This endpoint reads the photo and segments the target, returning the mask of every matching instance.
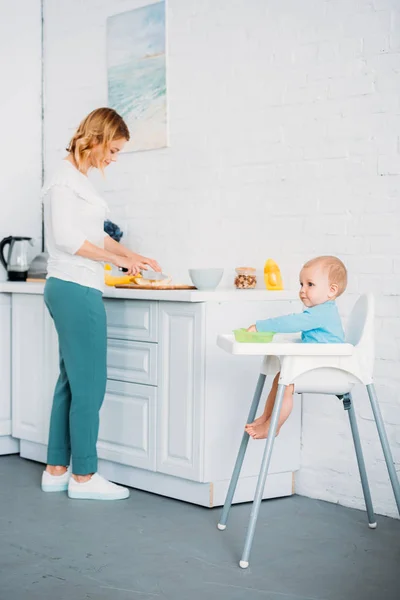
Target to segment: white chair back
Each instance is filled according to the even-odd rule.
[[[355,304],[350,315],[346,330],[345,341],[354,345],[357,349],[358,359],[366,376],[372,376],[374,361],[374,298],[372,293],[361,295]]]
[[[346,342],[350,343],[355,346],[359,344],[362,338],[372,334],[373,337],[374,298],[371,294],[363,294],[357,301],[354,306],[350,315],[346,330]]]

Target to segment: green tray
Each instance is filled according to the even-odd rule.
[[[269,343],[272,341],[274,334],[273,332],[249,332],[245,328],[239,329],[233,331],[235,338],[236,342],[247,343]]]

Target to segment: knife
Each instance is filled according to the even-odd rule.
[[[168,279],[168,276],[162,273],[153,271],[146,271],[144,270],[140,272],[140,274],[144,279],[149,280],[157,280],[157,281],[161,280]],[[128,269],[120,267],[119,270],[123,272],[127,272],[129,270]]]

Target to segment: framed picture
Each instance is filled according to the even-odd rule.
[[[124,152],[156,149],[167,146],[166,62],[165,43],[166,34],[165,19],[165,2],[162,1],[110,17],[107,21],[107,63],[108,85],[108,105],[116,110],[124,119],[130,131],[131,138],[124,148]]]

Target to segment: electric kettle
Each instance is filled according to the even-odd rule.
[[[0,241],[0,260],[7,272],[8,280],[13,281],[26,281],[29,265],[29,245],[32,245],[32,238],[26,237],[19,237],[9,236]],[[6,260],[4,253],[6,246],[9,246],[7,258]]]

